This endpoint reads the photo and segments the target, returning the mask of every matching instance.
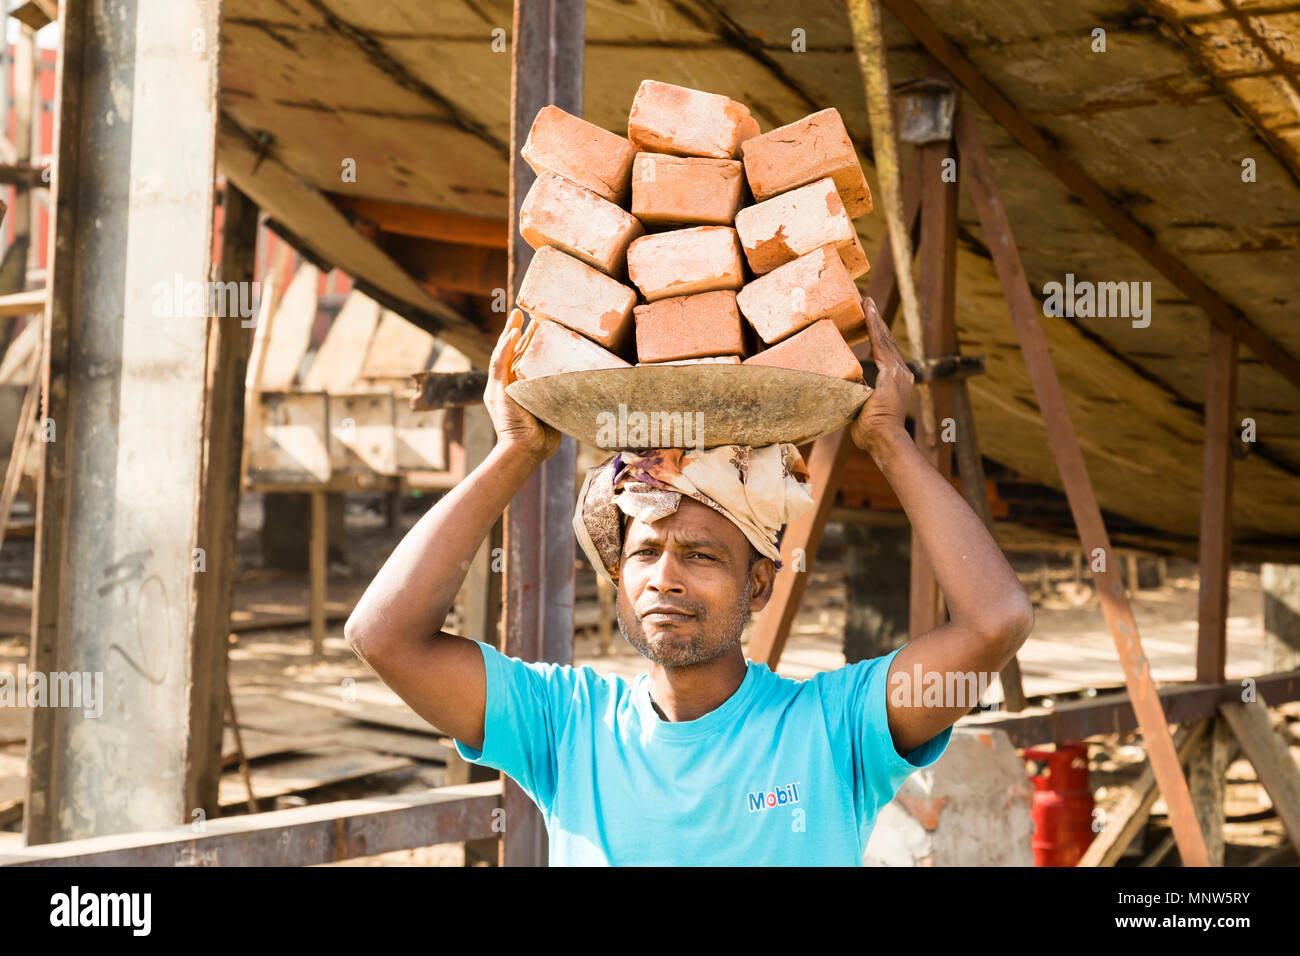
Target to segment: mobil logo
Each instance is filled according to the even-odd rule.
[[[747,805],[749,813],[799,803],[798,781],[767,791],[750,792],[747,796]]]

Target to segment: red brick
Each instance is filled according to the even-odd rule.
[[[629,363],[566,327],[550,321],[533,319],[519,339],[511,368],[515,377],[522,380],[571,371],[631,367]]]
[[[735,293],[729,290],[666,298],[634,309],[638,362],[653,363],[710,356],[743,355],[744,347],[740,314],[737,308]]]
[[[583,262],[547,245],[535,253],[522,282],[517,299],[519,306],[535,319],[544,319],[560,323],[614,352],[620,352],[628,342],[633,326],[632,310],[637,300],[635,291]]]
[[[756,200],[761,202],[781,193],[827,177],[833,180],[849,217],[855,218],[870,212],[873,207],[871,194],[854,146],[836,109],[830,108],[748,140],[743,145],[742,152],[747,180]]]
[[[835,323],[829,319],[822,319],[775,345],[745,360],[743,364],[754,366],[772,366],[794,369],[858,382],[862,381],[861,363],[836,329]]]
[[[627,251],[628,275],[648,302],[670,297],[725,289],[738,290],[743,284],[743,265],[735,230],[725,226],[703,226],[643,236],[632,242]]]
[[[548,105],[537,114],[520,155],[536,173],[552,172],[595,193],[608,201],[621,205],[627,194],[635,147],[625,138],[570,114],[556,106]]]
[[[652,80],[644,80],[640,85],[634,99],[629,117],[628,138],[643,151],[734,160],[739,157],[741,143],[759,131],[747,107],[727,97]]]
[[[688,224],[713,224],[730,226],[742,203],[743,177],[741,162],[734,160],[722,160],[703,157],[680,157],[664,154],[638,153],[633,163],[632,180],[632,213],[644,223],[681,225]]]
[[[550,244],[610,275],[621,275],[625,266],[626,251],[630,242],[645,232],[640,223],[629,213],[592,192],[550,172],[539,175],[527,194],[520,210],[519,226],[522,237],[534,249]]]
[[[701,364],[741,364],[742,360],[739,355],[726,355],[724,356],[713,356],[658,362],[637,362],[637,367],[649,365],[678,365]]]
[[[843,261],[832,246],[825,245],[778,268],[746,285],[737,296],[738,307],[765,343],[774,344],[823,318],[830,318],[842,332],[863,322],[864,314],[861,297]]]
[[[740,210],[734,222],[752,272],[762,275],[827,243],[835,246],[853,278],[864,274],[868,267],[852,222],[847,215],[832,180],[825,178]]]

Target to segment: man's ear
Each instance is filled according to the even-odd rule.
[[[752,587],[749,608],[753,612],[761,611],[769,601],[773,592],[776,573],[775,563],[765,555],[755,561],[749,572]]]

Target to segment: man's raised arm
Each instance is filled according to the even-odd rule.
[[[492,355],[485,401],[499,440],[487,458],[432,508],[406,534],[365,591],[345,624],[345,637],[356,653],[416,712],[444,732],[476,749],[482,747],[486,680],[480,650],[473,642],[441,631],[475,554],[505,507],[533,470],[557,449],[561,435],[541,423],[504,394],[522,323],[522,312],[513,311]]]
[[[993,675],[1008,663],[1033,629],[1033,607],[1012,568],[977,514],[916,446],[903,424],[914,379],[872,299],[864,302],[878,374],[876,388],[852,426],[851,436],[856,445],[872,455],[903,507],[929,561],[948,607],[949,621],[909,642],[894,658],[890,674],[906,674],[910,682],[919,664],[923,680],[937,674],[946,688],[966,685],[948,678],[950,673]],[[906,755],[935,736],[975,706],[976,701],[944,701],[945,706],[914,706],[911,683],[902,707],[890,700],[888,711],[891,734],[898,753]]]

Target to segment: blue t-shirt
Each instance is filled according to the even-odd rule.
[[[742,684],[723,705],[695,720],[669,723],[656,715],[648,695],[648,674],[640,674],[630,685],[619,676],[600,676],[592,668],[522,661],[479,641],[486,671],[485,729],[482,751],[454,742],[465,760],[501,770],[513,778],[541,810],[549,833],[549,865],[860,865],[875,818],[913,771],[933,764],[946,749],[952,732],[949,727],[905,757],[896,752],[887,723],[886,679],[896,651],[797,682],[748,659]]]

